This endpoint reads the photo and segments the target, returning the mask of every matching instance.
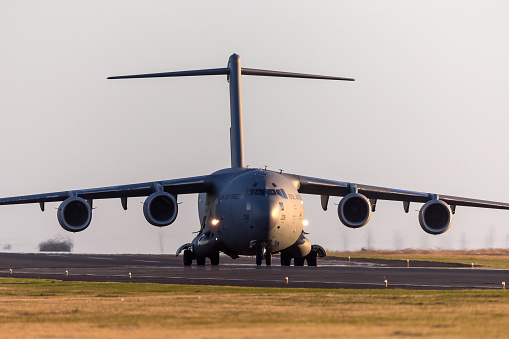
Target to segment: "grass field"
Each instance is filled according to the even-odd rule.
[[[9,338],[42,337],[47,338],[111,338],[128,337],[151,338],[263,338],[267,337],[284,338],[349,338],[356,337],[399,338],[410,337],[455,338],[507,337],[509,325],[509,291],[418,291],[396,290],[328,290],[249,288],[122,283],[88,283],[0,278],[0,332],[2,337]]]
[[[476,267],[485,268],[500,268],[509,269],[509,249],[488,249],[464,251],[465,250],[441,250],[437,251],[431,250],[408,250],[389,251],[381,250],[368,250],[352,252],[328,252],[328,256],[333,256],[357,258],[395,259],[396,260],[417,260],[430,261],[462,263],[470,265],[472,262]]]

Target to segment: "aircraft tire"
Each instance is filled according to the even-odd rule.
[[[272,252],[271,254],[268,250],[265,255],[265,258],[266,266],[271,266],[272,262]]]
[[[259,266],[262,264],[263,256],[263,254],[259,251],[258,253],[257,251],[256,258],[256,265]]]
[[[219,265],[219,260],[220,262],[219,256],[219,252],[215,252],[212,256],[209,257],[211,262],[211,265],[215,266]]]
[[[206,258],[204,257],[197,257],[196,259],[198,267],[199,266],[204,266],[205,264],[205,262]]]
[[[292,259],[291,255],[288,254],[284,252],[282,252],[280,256],[281,262],[281,266],[290,266],[291,264],[291,259]]]
[[[306,260],[303,258],[294,258],[294,266],[304,266],[304,261]]]
[[[306,258],[307,264],[309,266],[317,266],[317,253],[312,251],[313,252],[310,252]]]
[[[194,257],[192,252],[191,251],[186,249],[184,252],[183,258],[184,266],[191,266],[193,261],[193,257]]]

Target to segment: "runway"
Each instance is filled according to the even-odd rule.
[[[373,289],[386,288],[421,289],[502,289],[502,281],[509,281],[509,270],[503,270],[472,268],[465,265],[410,261],[409,266],[405,260],[375,260],[331,257],[321,258],[318,267],[280,267],[279,257],[274,257],[272,266],[256,266],[253,258],[246,257],[235,260],[221,256],[221,265],[213,267],[209,265],[184,267],[181,258],[173,255],[113,255],[46,253],[25,254],[15,253],[0,253],[0,277],[55,279],[66,281],[129,282],[142,282],[172,284],[240,286],[290,288],[333,288]]]

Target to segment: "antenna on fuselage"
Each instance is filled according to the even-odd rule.
[[[315,79],[336,80],[353,81],[356,79],[348,78],[296,73],[244,68],[241,69],[240,56],[236,54],[232,54],[228,61],[227,68],[206,69],[159,73],[132,75],[107,77],[110,79],[150,78],[159,77],[174,77],[193,76],[216,75],[226,75],[229,83],[230,97],[231,126],[230,133],[231,168],[244,168],[244,147],[243,136],[242,113],[241,80],[241,75],[302,78]]]

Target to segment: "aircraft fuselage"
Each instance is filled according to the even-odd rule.
[[[303,202],[291,177],[273,171],[257,169],[226,169],[211,174],[211,180],[215,186],[212,193],[200,193],[198,201],[199,216],[201,225],[200,234],[193,240],[194,252],[199,256],[207,256],[214,251],[221,250],[227,253],[237,255],[254,255],[262,244],[272,252],[276,252],[286,249],[295,244],[301,235],[303,230],[304,212]]]

